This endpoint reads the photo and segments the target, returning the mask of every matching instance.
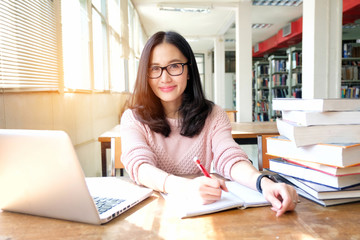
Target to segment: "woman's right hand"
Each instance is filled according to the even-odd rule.
[[[203,176],[192,179],[186,183],[184,187],[183,192],[186,196],[186,197],[190,198],[194,201],[200,202],[202,204],[209,204],[217,201],[221,199],[222,190],[226,191],[227,192],[228,190],[226,186],[225,181],[220,179],[214,178],[210,178]]]

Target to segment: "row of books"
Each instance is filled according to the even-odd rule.
[[[357,46],[357,44],[351,43],[345,43],[343,46],[343,56],[344,58],[355,57],[360,57],[360,46]]]
[[[295,98],[302,98],[302,89],[300,88],[293,88],[292,91],[292,96]]]
[[[267,154],[274,156],[269,162],[269,170],[278,174],[280,180],[293,185],[300,195],[324,206],[330,206],[338,204],[360,201],[360,100],[354,99],[273,99],[273,109],[282,112],[282,119],[277,119],[277,125],[280,136],[267,138]]]
[[[269,105],[267,101],[260,101],[256,103],[256,104],[258,108],[261,112],[267,112],[269,108]]]
[[[262,121],[260,122],[265,121],[269,121],[269,118],[267,113],[263,112],[264,113],[257,113],[255,117],[255,119],[258,121]]]
[[[302,83],[302,73],[292,73],[292,85],[297,85]]]
[[[360,75],[359,66],[355,66],[343,65],[341,69],[341,79],[344,80],[358,80],[360,79]]]
[[[286,88],[275,88],[277,89],[272,89],[272,96],[275,98],[286,98],[288,94],[288,89]]]
[[[269,90],[267,89],[263,89],[265,90],[258,90],[257,93],[259,100],[267,100],[269,95]]]
[[[270,78],[263,78],[259,77],[261,78],[257,78],[257,86],[260,87],[268,87],[269,79]]]
[[[285,86],[287,83],[288,75],[286,74],[275,74],[272,76],[273,86]],[[269,85],[269,78],[265,77],[260,77],[256,79],[257,83],[258,88],[263,87],[268,87]],[[293,73],[292,76],[292,86],[301,84],[302,82],[302,74],[300,73]]]
[[[257,68],[258,73],[262,75],[266,75],[269,74],[269,65],[265,64],[260,64],[262,65],[258,65]]]
[[[341,97],[344,98],[354,98],[358,99],[359,98],[360,90],[360,86],[354,86],[352,87],[345,85],[341,87]]]
[[[273,59],[272,61],[271,59],[272,68],[274,72],[283,72],[287,71],[287,60],[279,60]]]
[[[301,66],[302,64],[302,52],[292,52],[292,68],[294,69]]]
[[[288,76],[286,75],[288,74],[276,74],[272,75],[273,86],[282,86],[286,85]]]

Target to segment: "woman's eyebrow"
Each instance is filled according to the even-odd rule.
[[[179,59],[174,59],[170,61],[165,65],[163,66],[166,66],[170,64],[177,63],[183,63],[183,61]],[[155,62],[151,63],[149,63],[149,66],[156,66],[154,65],[158,66],[161,66],[159,63]]]

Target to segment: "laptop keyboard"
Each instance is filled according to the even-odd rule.
[[[94,201],[99,212],[101,214],[105,212],[118,205],[124,201],[126,200],[113,198],[99,197],[93,197]]]

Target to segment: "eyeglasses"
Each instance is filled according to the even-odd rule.
[[[187,63],[172,63],[174,64],[170,64],[164,67],[157,66],[153,66],[149,67],[147,75],[148,77],[153,79],[158,78],[162,75],[164,68],[170,76],[178,76],[182,74],[184,70],[184,66],[189,64]]]

